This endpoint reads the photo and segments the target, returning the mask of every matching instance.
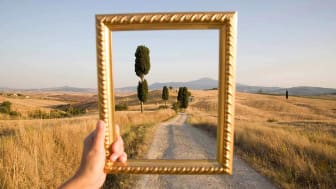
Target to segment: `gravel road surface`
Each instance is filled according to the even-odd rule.
[[[147,159],[215,159],[216,155],[216,139],[205,132],[201,130],[185,124],[187,118],[187,114],[180,114],[171,120],[160,124],[155,132],[155,136],[147,154]],[[200,189],[211,188],[215,189],[219,188],[228,189],[274,189],[278,188],[267,179],[258,173],[238,157],[234,155],[233,176],[225,175],[144,175],[140,176],[135,188],[146,189],[155,189],[159,188],[176,189],[187,189],[185,188]]]

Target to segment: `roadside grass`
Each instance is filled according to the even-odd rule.
[[[88,116],[62,119],[32,120],[12,120],[0,121],[0,186],[7,189],[16,188],[55,188],[72,176],[79,166],[82,150],[82,144],[84,139],[95,127],[98,115]],[[140,157],[146,151],[146,147],[150,144],[151,137],[149,136],[154,128],[153,125],[161,121],[166,120],[175,115],[174,110],[160,110],[160,111],[140,113],[138,112],[116,112],[116,123],[121,126],[121,133],[125,143],[125,148],[130,158]],[[117,183],[113,188],[131,188],[132,178],[128,175],[114,175],[107,178],[106,183]]]
[[[331,129],[336,133],[336,128],[326,128],[322,122],[319,129],[315,126],[308,123],[304,127],[272,125],[266,123],[262,124],[255,122],[237,121],[237,125],[235,133],[235,140],[236,152],[253,165],[262,173],[269,176],[284,188],[336,188],[336,139],[334,134],[325,131]]]
[[[336,106],[335,100],[327,100],[292,97],[291,101],[286,101],[283,97],[238,93],[236,103],[235,136],[235,152],[259,172],[268,177],[283,188],[336,188],[336,115],[332,113],[332,107]],[[216,136],[217,115],[214,108],[211,112],[206,108],[215,106],[200,106],[196,103],[191,106],[189,113],[189,123],[199,128],[206,130]]]

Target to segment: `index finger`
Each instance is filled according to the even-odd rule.
[[[120,128],[118,124],[116,124],[115,127],[115,135],[117,139],[119,135],[120,137]]]

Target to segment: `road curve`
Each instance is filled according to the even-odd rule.
[[[148,159],[215,159],[216,153],[216,139],[200,129],[185,124],[187,118],[187,114],[180,114],[171,120],[160,124],[155,132],[155,135],[146,157]],[[278,188],[269,181],[269,180],[262,176],[240,159],[234,155],[233,176],[225,175],[144,175],[140,176],[136,184],[135,188],[146,189],[155,189],[159,188],[176,189],[183,189],[187,188],[198,189],[211,188],[215,189],[219,188],[228,189],[274,189]]]

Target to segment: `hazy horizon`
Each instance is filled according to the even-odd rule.
[[[8,89],[21,90],[40,89],[50,89],[68,87],[74,88],[89,89],[96,89],[99,87],[83,87],[72,85],[62,85],[58,86],[41,87],[31,88],[16,88],[5,86],[0,86],[0,89]],[[256,85],[251,85],[243,83],[235,83],[238,85],[242,85],[258,87],[271,87],[286,88],[305,87],[312,87],[327,88],[336,89],[336,88],[330,87],[325,87],[309,85],[301,85],[284,87],[280,86],[274,86]],[[184,81],[178,80],[180,81],[175,80],[169,81],[148,81],[149,86],[150,85],[160,83],[171,83],[188,82],[195,81],[201,79],[207,79],[218,80],[217,78],[203,77],[199,78],[195,78],[194,80],[188,80]],[[127,86],[114,87],[117,89],[132,87],[137,87],[137,83],[133,83],[135,84],[125,85]]]
[[[259,1],[242,1],[226,2],[215,0],[211,2],[197,1],[190,3],[173,0],[168,2],[160,0],[156,1],[150,0],[147,4],[139,2],[127,1],[120,2],[111,0],[98,3],[87,1],[58,2],[48,1],[21,2],[7,1],[1,1],[0,7],[0,87],[27,89],[32,88],[46,88],[64,86],[73,86],[83,88],[96,88],[97,84],[96,67],[95,14],[115,13],[150,12],[208,11],[238,11],[237,65],[236,78],[237,83],[256,86],[277,87],[313,86],[317,87],[336,88],[336,53],[336,25],[334,21],[336,17],[336,1],[316,1],[312,0],[301,2],[283,1],[279,2]],[[218,52],[218,31],[214,30],[176,31],[155,31],[113,32],[113,63],[117,71],[114,78],[116,87],[132,86],[137,85],[138,79],[134,72],[134,53],[137,45],[147,44],[151,51],[151,62],[152,68],[147,77],[149,83],[158,82],[166,82],[173,76],[175,81],[187,81],[204,77],[211,77],[217,80]]]

